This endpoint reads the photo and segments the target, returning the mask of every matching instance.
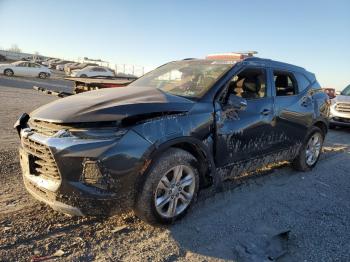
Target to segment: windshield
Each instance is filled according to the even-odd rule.
[[[233,66],[233,62],[224,61],[202,60],[182,60],[184,61],[171,62],[154,70],[130,84],[132,86],[143,86],[157,88],[165,92],[181,96],[198,98],[203,96],[219,78]]]
[[[350,85],[348,85],[341,93],[341,95],[350,96]]]

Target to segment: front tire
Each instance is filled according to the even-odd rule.
[[[4,71],[4,75],[9,76],[9,77],[14,75],[14,73],[12,69],[5,69]]]
[[[145,175],[147,176],[140,191],[136,197],[135,210],[136,215],[143,220],[151,224],[169,224],[184,216],[191,204],[195,201],[199,186],[199,182],[198,163],[196,158],[188,152],[181,149],[172,148],[161,155]]]
[[[317,163],[321,152],[324,140],[324,134],[321,129],[315,126],[313,126],[310,130],[305,141],[300,150],[299,154],[294,160],[292,164],[294,168],[295,169],[299,171],[308,171],[312,169]]]

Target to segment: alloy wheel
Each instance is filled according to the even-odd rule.
[[[196,182],[194,172],[192,168],[188,166],[184,165],[179,165],[172,168],[166,172],[159,182],[156,189],[155,194],[155,204],[156,210],[160,216],[167,218],[173,218],[180,214],[188,207],[192,200],[194,195]]]
[[[310,137],[310,138],[307,144],[306,151],[306,162],[308,166],[312,166],[317,160],[321,150],[323,139],[321,134],[317,132]]]

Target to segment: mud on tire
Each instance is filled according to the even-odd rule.
[[[134,210],[137,216],[143,220],[151,224],[169,224],[182,217],[183,217],[195,200],[198,192],[199,184],[198,162],[196,158],[188,152],[181,149],[174,148],[170,148],[159,157],[156,159],[148,172],[144,174],[147,177],[141,186],[136,198]],[[169,182],[173,182],[171,173],[172,171],[175,177],[175,171],[179,166],[183,166],[184,174],[178,184],[182,183],[187,178],[191,176],[194,180],[190,186],[185,186],[179,191],[172,191],[175,193],[174,197],[176,198],[176,193],[180,192],[180,196],[177,197],[177,199],[182,197],[181,192],[186,191],[193,191],[193,195],[189,201],[183,201],[188,205],[184,208],[182,199],[175,203],[180,206],[174,210],[182,211],[170,217],[166,217],[159,209],[159,204],[157,205],[159,199],[163,196],[159,185],[163,185],[164,176],[170,177]],[[172,196],[170,192],[165,190],[164,196]],[[170,201],[168,206],[164,205],[164,209],[170,208]],[[190,176],[186,172],[191,172]],[[174,190],[179,190],[180,186]]]
[[[297,157],[293,160],[292,164],[293,168],[299,171],[308,171],[312,169],[317,163],[320,156],[324,140],[325,135],[321,129],[315,126],[313,126],[309,131]],[[307,150],[308,143],[314,134],[320,134],[320,135],[322,139],[321,144],[320,151],[314,163],[310,165],[310,164],[307,163],[306,149]]]

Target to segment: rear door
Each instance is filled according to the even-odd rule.
[[[312,97],[307,93],[308,88],[311,83],[309,81],[302,73],[298,72],[289,71],[277,68],[271,70],[273,82],[273,88],[275,95],[276,128],[281,135],[280,148],[289,148],[297,145],[301,143],[306,135],[308,128],[308,126],[312,124],[314,111]]]
[[[232,116],[228,116],[223,104],[218,102],[215,104],[216,116],[216,146],[215,154],[216,164],[220,167],[230,165],[238,161],[244,161],[261,156],[271,151],[274,145],[276,139],[275,126],[273,125],[274,111],[273,100],[270,83],[266,69],[262,67],[247,67],[233,77],[228,85],[227,92],[227,96],[232,93],[240,97],[245,98],[247,102],[247,106],[245,110],[235,112]]]

